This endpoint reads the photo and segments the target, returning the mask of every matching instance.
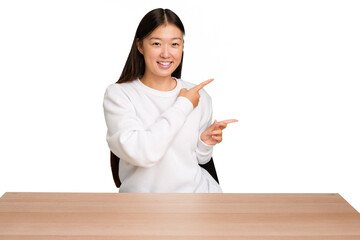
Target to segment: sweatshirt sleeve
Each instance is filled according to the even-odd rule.
[[[143,167],[150,167],[156,164],[164,155],[170,146],[172,141],[184,123],[187,117],[193,109],[192,103],[186,97],[178,97],[172,107],[166,110],[152,125],[145,129],[141,121],[137,116],[133,105],[128,97],[120,86],[111,85],[106,90],[103,103],[105,119],[108,128],[107,135],[107,142],[111,151],[121,159],[133,165]]]
[[[202,164],[209,162],[213,152],[213,146],[207,144],[203,142],[200,138],[201,133],[209,127],[212,123],[212,112],[213,114],[212,105],[212,100],[211,98],[204,89],[203,89],[202,102],[202,114],[200,122],[200,126],[199,135],[196,151],[196,155],[199,163]]]

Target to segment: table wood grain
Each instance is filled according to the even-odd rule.
[[[237,193],[209,194],[169,194],[115,193],[41,193],[7,192],[0,199],[0,239],[13,240],[62,240],[66,239],[83,240],[87,239],[102,240],[116,240],[114,239],[141,240],[205,239],[290,240],[298,239],[305,240],[313,239],[340,240],[360,240],[360,214],[352,207],[338,194],[241,194]]]

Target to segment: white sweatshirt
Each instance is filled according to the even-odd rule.
[[[200,97],[198,106],[194,109],[191,101],[184,97],[178,97],[181,88],[191,89],[195,85],[177,78],[177,87],[170,91],[159,91],[145,85],[137,79],[129,82],[118,84],[112,84],[106,89],[103,106],[107,128],[107,140],[110,150],[121,159],[119,167],[119,175],[122,183],[118,192],[156,192],[179,193],[222,192],[219,185],[206,170],[200,167],[198,163],[204,164],[208,162],[212,155],[213,146],[206,144],[200,140],[200,134],[212,124],[212,107],[211,98],[204,89],[199,90]]]

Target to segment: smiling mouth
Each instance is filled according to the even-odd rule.
[[[160,62],[156,62],[161,65],[166,66],[170,65],[172,62],[168,62],[158,61]]]
[[[172,66],[173,62],[171,61],[158,61],[157,63],[159,68],[164,70],[168,70],[168,69],[172,68]]]

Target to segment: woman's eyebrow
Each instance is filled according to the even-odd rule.
[[[152,37],[148,40],[162,40],[162,38],[154,37]],[[179,37],[176,37],[172,38],[169,39],[173,40],[181,40],[183,39]]]

